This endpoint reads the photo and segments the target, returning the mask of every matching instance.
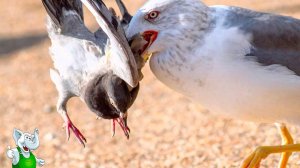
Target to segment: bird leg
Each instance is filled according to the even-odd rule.
[[[114,119],[112,119],[112,136],[116,135],[115,134],[115,123],[117,122],[120,126],[122,129],[124,133],[128,140],[129,138],[129,136],[130,130],[126,123],[126,119],[121,117]]]
[[[241,168],[253,168],[258,167],[262,159],[266,158],[269,155],[275,153],[284,153],[299,152],[300,150],[300,144],[287,144],[289,145],[273,146],[263,146],[259,147],[244,160],[241,166]]]
[[[112,137],[114,137],[115,133],[115,119],[112,119],[111,123],[112,125]]]
[[[61,104],[63,105],[58,106],[58,111],[59,113],[62,117],[64,121],[64,126],[66,129],[67,140],[69,140],[70,136],[70,128],[73,131],[76,137],[83,146],[85,147],[85,143],[87,143],[86,139],[82,134],[75,126],[72,122],[68,115],[66,110],[65,103]]]
[[[70,135],[70,129],[72,130],[76,137],[79,142],[85,147],[85,143],[87,143],[87,140],[86,139],[82,134],[75,126],[72,122],[68,115],[67,116],[67,112],[66,114],[67,120],[65,120],[65,124],[66,130],[67,138],[69,141]]]
[[[293,139],[286,126],[284,125],[286,124],[278,124],[280,123],[276,124],[276,126],[277,126],[281,136],[282,140],[282,145],[294,144],[292,143],[294,143]],[[290,157],[292,153],[290,152],[284,152],[283,154],[282,152],[281,158],[279,163],[278,168],[285,168],[289,159],[289,157]]]
[[[256,148],[255,151],[250,154],[243,162],[241,166],[241,168],[258,168],[262,159],[265,159],[268,155],[276,153],[282,153],[282,156],[278,167],[281,168],[285,168],[288,160],[292,152],[299,152],[300,150],[300,144],[293,144],[293,140],[290,134],[285,125],[281,124],[280,123],[279,128],[282,139],[283,145],[275,146],[261,146]]]

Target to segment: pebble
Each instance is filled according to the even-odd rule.
[[[45,106],[44,104],[43,111],[46,113],[50,113],[55,111],[55,107],[48,104],[46,104]]]
[[[44,135],[44,140],[47,141],[51,141],[56,138],[56,135],[52,133],[46,133],[48,134]]]

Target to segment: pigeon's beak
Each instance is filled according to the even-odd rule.
[[[127,112],[125,113],[120,113],[120,120],[123,120],[124,126],[127,130],[129,133],[130,131],[130,130],[127,124]]]
[[[116,135],[115,134],[115,123],[117,122],[120,126],[122,129],[124,133],[128,140],[129,138],[129,136],[130,130],[127,124],[127,112],[123,113],[121,111],[120,116],[121,117],[112,120],[112,136]]]

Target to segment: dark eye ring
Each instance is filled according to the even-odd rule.
[[[151,20],[156,19],[159,15],[160,14],[159,11],[152,11],[148,13],[147,16],[147,20]]]

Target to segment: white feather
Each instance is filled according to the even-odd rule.
[[[250,43],[252,36],[243,32],[236,27],[229,28],[224,26],[226,13],[223,12],[230,9],[225,6],[214,6],[215,11],[211,13],[205,12],[205,7],[199,7],[201,12],[195,13],[189,13],[196,18],[190,31],[180,34],[186,38],[175,39],[181,35],[176,33],[183,25],[178,22],[175,29],[171,29],[167,26],[172,23],[171,16],[161,13],[162,17],[169,17],[170,22],[164,22],[164,24],[153,24],[142,21],[145,14],[141,9],[131,23],[128,29],[129,36],[137,32],[143,32],[150,29],[159,31],[159,36],[153,45],[149,48],[150,52],[154,52],[150,62],[151,69],[158,79],[173,89],[200,103],[214,113],[223,115],[228,117],[263,122],[268,122],[291,123],[299,125],[300,117],[299,113],[300,105],[300,77],[296,75],[290,70],[285,67],[280,65],[262,66],[253,59],[246,59],[245,55],[249,53],[251,48]],[[214,18],[210,31],[199,31],[199,26],[205,26],[205,22],[196,22],[199,20],[205,20],[206,16],[209,19]],[[153,0],[143,7],[144,11],[159,10],[155,7],[161,3]],[[195,0],[192,8],[202,5]],[[163,37],[165,33],[174,35],[167,37],[174,40]],[[178,0],[171,3],[183,2]],[[179,15],[175,14],[177,21]],[[165,27],[169,28],[164,32]],[[161,48],[162,44],[166,48]]]
[[[102,73],[106,72],[105,58],[97,47],[88,41],[73,38],[62,35],[59,35],[51,37],[52,45],[50,48],[50,52],[52,56],[52,61],[53,59],[55,69],[59,71],[61,78],[67,80],[70,84],[68,90],[74,94],[79,95],[81,91],[87,82],[96,75]]]

